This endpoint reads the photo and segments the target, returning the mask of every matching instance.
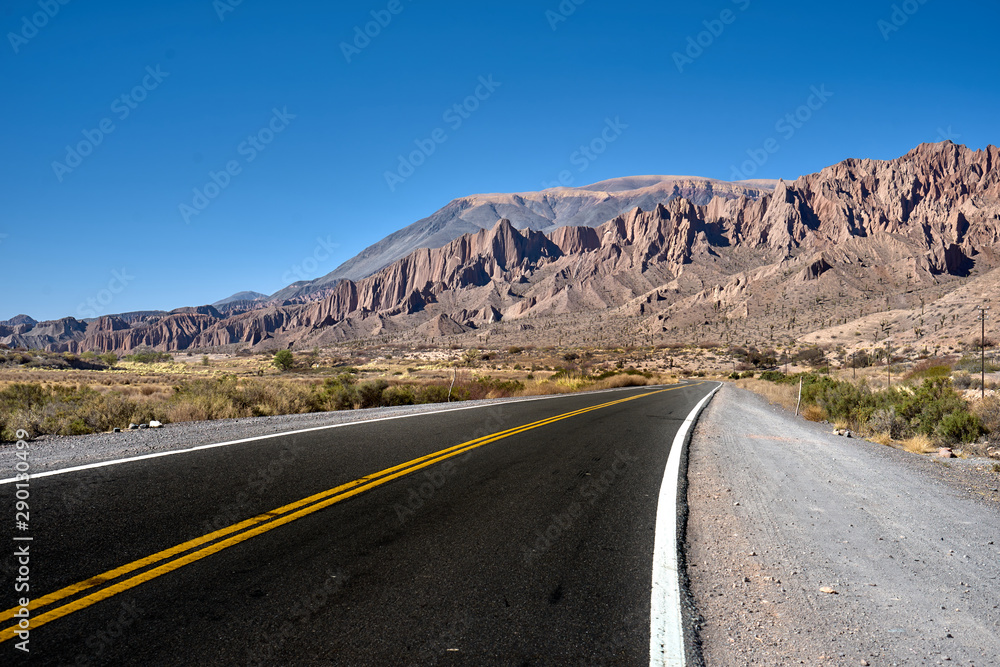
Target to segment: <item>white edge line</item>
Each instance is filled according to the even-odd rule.
[[[240,439],[148,454],[125,458],[115,459],[37,473],[29,473],[28,480],[86,470],[163,457],[275,438],[337,428],[429,415],[440,414],[457,411],[486,408],[511,403],[562,398],[583,395],[569,393],[535,397],[521,397],[484,404],[451,408],[369,419],[364,419],[336,424],[314,427]],[[626,387],[587,392],[593,395],[621,391],[627,389],[639,389],[643,387]],[[0,485],[9,484],[18,481],[17,477],[0,479]]]
[[[650,620],[650,667],[684,667],[686,661],[681,606],[677,509],[677,500],[680,468],[687,436],[703,408],[721,387],[721,383],[696,405],[679,428],[670,449],[658,500],[656,515],[652,577]]]

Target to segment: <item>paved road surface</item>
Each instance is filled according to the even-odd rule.
[[[679,425],[714,382],[551,398],[364,423],[31,480],[30,596],[35,600],[84,581],[87,587],[31,611],[36,625],[29,635],[30,664],[401,664],[648,664],[651,567],[657,499],[670,445]],[[23,657],[12,638],[0,643],[0,662],[13,664]],[[480,438],[473,448],[454,450],[449,458],[421,458]],[[13,585],[6,576],[2,609],[15,609]],[[496,440],[485,436],[544,421]],[[12,521],[6,520],[7,550],[14,552]],[[13,516],[13,486],[0,487]],[[129,572],[104,574],[149,557]],[[14,461],[4,462],[2,476],[8,477]],[[583,410],[548,424],[543,420]],[[9,612],[0,629],[12,627]]]

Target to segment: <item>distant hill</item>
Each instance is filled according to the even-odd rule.
[[[29,316],[24,314],[20,314],[8,320],[0,321],[0,326],[14,326],[26,324],[33,326],[38,323],[38,322]]]
[[[502,194],[480,194],[456,199],[435,213],[388,236],[339,266],[332,272],[315,280],[295,283],[270,296],[273,301],[307,297],[311,293],[327,289],[340,280],[358,280],[370,275],[419,248],[439,248],[463,235],[492,228],[500,218],[509,220],[515,229],[548,232],[564,226],[581,226],[594,227],[636,208],[650,210],[678,198],[684,198],[696,205],[706,205],[714,198],[733,200],[742,197],[757,199],[774,189],[777,181],[728,182],[699,177],[654,175],[618,178],[580,187],[562,187],[533,192]]]
[[[240,291],[226,298],[213,303],[211,305],[217,308],[233,302],[244,301],[251,302],[268,300],[268,295],[253,291]]]

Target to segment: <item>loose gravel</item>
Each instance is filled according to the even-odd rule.
[[[691,596],[701,617],[698,632],[702,657],[706,665],[1000,665],[1000,506],[999,477],[988,460],[937,460],[861,440],[831,435],[830,427],[803,421],[757,395],[726,384],[704,412],[694,432],[690,448],[686,553]]]

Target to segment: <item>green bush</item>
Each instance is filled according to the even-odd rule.
[[[383,405],[383,395],[388,386],[388,382],[384,380],[380,379],[361,383],[357,386],[358,406],[362,408],[379,407]]]
[[[132,354],[125,356],[123,360],[132,362],[150,364],[172,361],[172,356],[165,352],[161,352],[146,348],[135,349]]]
[[[962,370],[977,373],[983,371],[982,358],[980,355],[968,355],[961,358],[955,365],[955,370]],[[1000,371],[1000,367],[992,359],[987,359],[985,363],[985,373]]]
[[[385,389],[382,395],[382,400],[386,406],[392,406],[411,405],[417,403],[417,398],[414,389],[411,385],[398,385],[392,386]]]
[[[273,358],[273,365],[283,372],[290,370],[294,367],[294,355],[290,350],[284,349],[276,352]]]
[[[931,379],[949,377],[951,373],[951,369],[948,365],[942,364],[937,364],[921,368],[916,368],[908,375],[908,379]]]
[[[785,377],[784,373],[779,371],[769,370],[761,373],[759,377],[763,380],[774,382],[778,382]]]
[[[977,416],[963,410],[950,413],[944,416],[936,429],[939,435],[948,441],[955,441],[963,443],[974,443],[983,432],[983,428]]]
[[[503,380],[489,376],[483,376],[474,379],[478,385],[488,392],[492,392],[498,394],[510,395],[524,389],[525,386],[523,382],[516,380]]]
[[[441,385],[427,385],[418,389],[417,394],[417,403],[425,404],[428,403],[443,403],[448,401],[448,387]],[[452,400],[457,400],[453,394]]]

